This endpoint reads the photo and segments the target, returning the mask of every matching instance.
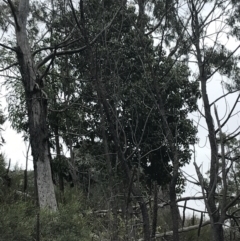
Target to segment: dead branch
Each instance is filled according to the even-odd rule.
[[[218,128],[215,132],[215,135],[219,130],[220,132],[220,128],[221,126],[221,128],[224,127],[225,124],[227,123],[231,116],[237,104],[240,97],[240,94],[239,94],[230,112],[228,116],[224,122],[223,122],[220,127],[219,127]]]
[[[195,225],[187,227],[182,228],[178,230],[178,233],[189,232],[187,231],[195,230],[199,228],[199,224],[197,225]],[[160,233],[156,233],[155,238],[159,238],[167,236],[171,236],[173,235],[173,231],[167,231],[169,232]],[[210,223],[209,219],[208,221],[203,222],[201,226],[202,227],[206,226],[210,224]],[[144,241],[144,239],[140,239],[137,241]]]

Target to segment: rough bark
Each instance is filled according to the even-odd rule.
[[[11,8],[12,13],[15,17],[15,30],[17,42],[17,57],[24,87],[27,107],[30,141],[32,152],[34,165],[35,181],[39,207],[41,208],[45,208],[47,207],[55,211],[57,208],[57,204],[54,189],[52,178],[48,148],[48,139],[47,116],[47,100],[42,91],[43,86],[43,82],[37,73],[36,66],[32,57],[31,48],[28,39],[26,26],[29,9],[29,0],[20,0],[17,12],[15,9]],[[10,6],[11,7],[11,1],[8,1]]]

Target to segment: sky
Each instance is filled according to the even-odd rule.
[[[204,118],[201,118],[199,123],[200,123],[197,136],[199,139],[198,143],[195,147],[196,153],[195,155],[198,166],[201,166],[200,170],[202,174],[206,177],[206,173],[209,169],[210,165],[210,148],[208,140],[208,133],[206,129],[206,124]],[[226,90],[223,90],[221,83],[221,77],[218,75],[208,82],[208,96],[211,103],[224,93],[226,93]],[[230,95],[218,102],[216,104],[220,120],[225,119],[234,103],[236,99],[238,94],[236,93]],[[237,114],[233,117],[232,117],[223,129],[223,131],[230,133],[240,126],[240,114]],[[197,186],[188,182],[186,188],[186,190],[183,196],[202,196],[201,192],[200,187]],[[196,178],[194,179],[198,181],[195,169],[193,165],[193,159],[190,164],[185,166],[183,169],[184,173],[183,174],[187,175],[190,180],[195,181],[191,177]],[[188,201],[188,205],[197,209],[205,211],[205,206],[202,201],[197,201]],[[194,113],[188,116],[194,119],[196,124],[199,119],[199,113]],[[199,99],[198,104],[199,108],[202,107],[202,101]],[[233,114],[240,110],[238,105]],[[180,205],[184,205],[183,201]],[[213,114],[213,108],[212,111]]]
[[[24,142],[21,133],[17,133],[11,126],[11,123],[7,120],[4,124],[2,128],[4,129],[1,133],[5,141],[5,143],[0,149],[1,153],[5,156],[5,159],[8,163],[10,158],[11,160],[11,169],[14,169],[15,166],[17,166],[25,169],[25,163],[27,154],[28,144],[29,143]],[[1,91],[0,101],[0,105],[6,117],[8,116],[6,98],[5,100],[5,95],[6,91],[4,87],[5,86],[2,86]],[[31,154],[30,152],[28,156],[29,164],[29,168],[33,170],[32,157],[31,159]],[[2,85],[3,81],[3,78],[0,78],[0,82]]]
[[[195,155],[196,161],[198,165],[203,176],[207,178],[206,174],[210,167],[210,147],[208,139],[208,135],[207,126],[204,118],[197,112],[189,114],[189,118],[193,120],[196,125],[198,122],[198,131],[197,136],[198,138],[198,142],[195,146]],[[209,101],[211,103],[213,102],[221,96],[227,93],[227,90],[224,88],[223,81],[227,82],[231,81],[217,73],[207,82],[207,89]],[[236,92],[227,96],[216,102],[216,106],[220,121],[222,124],[227,117],[235,102],[239,93],[240,92]],[[223,132],[231,133],[235,130],[240,126],[240,113],[238,113],[240,110],[239,102],[232,114],[232,116],[223,129]],[[202,196],[200,187],[188,182],[185,188],[185,193],[181,196]],[[198,180],[193,162],[193,155],[192,160],[190,164],[183,167],[183,174],[187,176],[191,181]],[[187,206],[192,207],[196,209],[204,211],[205,207],[203,200],[192,200],[187,202]],[[238,43],[233,39],[227,40],[227,45],[229,49],[234,50],[237,46]],[[204,113],[202,100],[200,98],[198,101],[198,108]],[[216,120],[214,114],[214,110],[212,106],[211,111],[213,115],[215,123],[215,129],[217,125]],[[194,73],[194,68],[192,65],[192,70]],[[179,204],[184,205],[184,201]],[[238,50],[237,54],[240,54],[240,51]],[[192,212],[189,210],[188,214]],[[238,138],[240,141],[240,135]]]

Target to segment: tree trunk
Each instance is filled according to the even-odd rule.
[[[174,241],[178,241],[179,239],[178,228],[179,230],[179,210],[176,201],[176,182],[172,181],[171,182],[169,186],[170,200],[170,204],[172,220],[173,239]]]
[[[207,125],[209,134],[208,136],[210,144],[211,150],[211,155],[210,178],[210,182],[208,187],[207,196],[207,207],[211,222],[213,237],[215,241],[223,241],[224,239],[223,227],[220,221],[220,214],[218,209],[217,208],[215,198],[216,187],[219,168],[218,157],[218,149],[216,141],[216,137],[213,119],[211,113],[209,101],[207,93],[207,86],[206,88],[207,79],[204,73],[203,64],[198,60],[199,64],[201,85],[202,93],[202,97],[204,105],[205,115]]]
[[[59,139],[58,126],[56,125],[54,129],[56,148],[57,161],[62,161],[61,158],[61,153]],[[59,188],[61,192],[64,192],[64,182],[62,170],[62,164],[60,167],[60,170],[58,170],[58,174]]]
[[[17,56],[25,92],[26,102],[28,114],[28,119],[30,140],[32,151],[34,167],[36,189],[36,193],[38,200],[38,205],[42,208],[47,207],[54,211],[57,209],[57,205],[52,178],[50,163],[50,158],[48,150],[48,138],[47,115],[47,100],[42,91],[43,86],[43,82],[37,73],[37,69],[32,57],[31,48],[28,41],[26,26],[27,18],[29,10],[29,0],[20,0],[18,10],[17,11],[10,6],[14,16],[16,16],[15,21],[15,26],[17,42]]]
[[[105,95],[105,90],[100,81],[98,78],[97,73],[96,75],[95,82],[96,80],[95,86],[100,102],[102,105],[106,115],[106,118],[108,122],[110,130],[117,153],[120,160],[122,169],[124,172],[126,180],[130,183],[131,177],[129,168],[123,152],[121,148],[120,141],[116,132],[114,128],[113,119],[110,114],[109,106],[107,102],[107,99]],[[134,185],[134,182],[132,185],[131,191],[134,197],[139,204],[142,214],[143,221],[143,225],[144,241],[151,241],[150,224],[148,210],[140,189]]]
[[[179,235],[178,231],[179,227],[179,210],[176,201],[176,188],[178,176],[179,167],[178,152],[177,148],[175,145],[176,143],[174,139],[173,135],[169,126],[167,120],[165,109],[160,91],[157,83],[155,83],[155,88],[157,92],[158,100],[157,98],[158,104],[158,108],[161,115],[162,120],[164,128],[164,133],[168,142],[168,144],[173,155],[172,166],[173,164],[173,169],[171,178],[171,182],[169,184],[170,210],[171,209],[172,224],[173,238],[174,241],[179,241]]]
[[[151,237],[154,238],[155,238],[157,226],[158,216],[158,185],[156,181],[155,181],[153,185],[154,187],[154,194],[153,209],[152,225],[152,230]]]
[[[207,193],[205,202],[208,212],[210,218],[213,237],[213,240],[218,241],[224,241],[223,225],[221,221],[219,209],[217,207],[217,203],[215,199],[216,190],[217,184],[217,180],[219,172],[219,167],[218,150],[215,130],[213,118],[211,112],[211,108],[208,97],[207,91],[207,87],[208,75],[207,77],[208,69],[208,59],[205,59],[205,55],[200,40],[202,37],[202,33],[203,29],[200,23],[199,15],[199,11],[196,9],[195,2],[191,1],[192,26],[193,36],[193,43],[196,49],[196,55],[199,72],[199,78],[201,85],[202,98],[204,106],[205,118],[208,130],[208,137],[210,145],[211,152],[210,175],[210,181],[208,187],[202,185],[202,189],[206,189]],[[221,213],[223,220],[225,213]]]
[[[219,169],[218,156],[218,149],[216,139],[215,129],[210,107],[207,91],[206,82],[207,84],[207,78],[204,70],[204,66],[201,60],[199,46],[197,45],[196,47],[198,55],[198,62],[200,74],[201,87],[205,113],[205,117],[209,135],[208,136],[210,144],[211,150],[211,156],[210,177],[210,181],[207,192],[207,197],[206,204],[208,212],[210,217],[213,237],[213,240],[218,241],[223,241],[224,239],[223,227],[220,221],[220,214],[216,204],[215,197],[217,181],[218,173]]]

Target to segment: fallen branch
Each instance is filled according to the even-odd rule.
[[[182,228],[177,231],[180,233],[187,232],[193,230],[199,229],[199,224],[197,225],[195,225],[187,227]],[[160,233],[156,233],[155,237],[154,239],[167,236],[171,236],[173,235],[173,231],[167,231],[169,232]],[[210,220],[203,222],[201,226],[202,227],[206,226],[210,224]],[[137,240],[140,241],[144,241],[144,239],[140,238],[142,239]]]
[[[32,196],[24,192],[17,190],[15,190],[15,193],[21,196],[28,197],[28,198],[32,198]]]

